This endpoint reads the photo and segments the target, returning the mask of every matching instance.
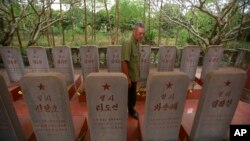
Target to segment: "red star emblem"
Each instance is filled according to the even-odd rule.
[[[225,83],[224,81],[225,85],[226,86],[230,87],[231,83],[231,81],[227,80]]]
[[[45,90],[45,87],[41,82],[39,86],[36,86],[41,90]]]
[[[170,82],[166,84],[166,89],[172,89],[173,84]]]
[[[105,90],[109,90],[110,85],[107,84],[107,83],[104,85],[102,85],[104,89]]]

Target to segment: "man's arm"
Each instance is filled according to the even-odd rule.
[[[127,61],[123,61],[121,62],[122,72],[127,76],[128,82],[128,86],[131,87],[131,79],[128,72],[129,68],[128,70],[128,62]]]

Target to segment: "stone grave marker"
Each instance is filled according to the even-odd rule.
[[[207,50],[203,61],[203,65],[201,75],[201,79],[203,80],[207,73],[213,70],[215,70],[219,69],[223,55],[223,50],[224,50],[222,46],[209,46]]]
[[[114,46],[109,46],[107,49],[107,64],[108,72],[121,72],[121,46],[117,46],[118,45]]]
[[[127,79],[125,75],[121,73],[92,73],[87,77],[86,84],[86,93],[88,113],[88,120],[90,132],[90,136],[92,141],[126,141],[127,131],[127,96],[128,88]]]
[[[26,73],[22,57],[19,49],[18,49],[14,47],[1,47],[0,49],[0,53],[3,60],[4,64],[6,70],[10,81],[13,82],[19,81],[22,76]]]
[[[239,70],[235,71],[235,69],[230,69],[228,70],[219,70],[208,73],[205,79],[200,99],[198,105],[190,135],[191,141],[212,141],[227,140],[227,133],[234,114],[239,101],[239,99],[243,89],[246,76],[244,71]]]
[[[189,82],[189,78],[185,73],[181,72],[156,72],[150,74],[148,79],[147,86],[147,96],[146,101],[145,116],[143,129],[143,140],[148,141],[157,141],[161,140],[168,141],[178,141],[179,128],[180,130],[182,116]]]
[[[157,70],[161,72],[164,71],[173,71],[175,63],[176,53],[176,47],[174,46],[161,46],[159,49],[159,59],[158,63]]]
[[[151,47],[147,45],[142,46],[141,44],[140,46],[140,80],[147,80],[147,78],[149,73],[151,60],[150,61]]]
[[[67,82],[67,84],[71,84],[74,83],[74,78],[73,63],[72,59],[71,50],[70,48],[65,46],[60,46],[62,47],[56,47],[52,48],[52,49],[54,64],[56,71],[60,72],[60,73],[64,74],[65,78]]]
[[[8,89],[3,77],[0,74],[0,140],[3,141],[25,141],[25,138],[20,124],[17,116],[13,105],[12,100],[8,91]]]
[[[85,80],[87,75],[92,72],[98,72],[99,70],[99,61],[98,48],[95,46],[84,46],[80,48],[81,64],[82,72],[84,80]]]
[[[29,62],[30,65],[33,72],[47,72],[49,71],[49,67],[46,51],[46,49],[42,47],[37,47],[33,46],[35,47],[29,47],[27,50],[27,54]]]
[[[66,82],[64,76],[60,73],[31,73],[24,76],[20,81],[21,87],[23,91],[25,100],[28,106],[33,128],[38,141],[54,141],[58,140],[63,141],[75,141],[76,138],[74,133],[74,129],[69,101],[67,90]]]
[[[190,80],[194,80],[197,67],[200,55],[200,53],[201,49],[197,46],[188,46],[184,48],[182,55],[181,62],[180,71],[187,73],[188,77],[189,75]]]

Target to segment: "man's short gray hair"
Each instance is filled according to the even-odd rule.
[[[134,26],[133,30],[137,29],[138,28],[145,28],[144,23],[140,22],[137,22]]]

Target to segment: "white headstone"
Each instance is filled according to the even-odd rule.
[[[28,106],[29,111],[31,118],[32,124],[36,137],[38,141],[54,141],[58,140],[63,141],[75,141],[74,129],[69,101],[67,90],[66,81],[61,73],[30,73],[23,77],[20,81],[21,87],[23,91],[25,100]]]
[[[98,72],[99,70],[99,61],[98,48],[95,46],[84,46],[80,48],[81,64],[82,71],[84,80],[86,80],[86,77],[89,73],[94,72]]]
[[[157,141],[161,140],[168,141],[177,141],[178,139],[179,132],[186,96],[187,91],[189,82],[188,76],[182,72],[157,72],[149,75],[147,86],[147,92],[145,118],[144,122],[143,135],[143,139],[146,141]]]
[[[224,51],[223,47],[219,46],[209,46],[207,50],[204,58],[202,70],[201,75],[201,79],[203,80],[207,73],[213,70],[215,70],[219,69],[223,55],[223,49]]]
[[[68,84],[69,83],[74,83],[74,78],[73,63],[72,59],[71,50],[70,48],[63,46],[65,47],[61,46],[63,47],[56,47],[52,48],[52,49],[54,64],[56,71],[63,73]]]
[[[22,76],[26,73],[22,57],[21,56],[20,50],[14,47],[1,47],[0,50],[1,56],[3,60],[5,68],[7,72],[9,79],[14,82],[19,81]]]
[[[94,141],[126,141],[127,131],[127,96],[128,88],[127,79],[125,75],[121,73],[92,73],[87,77],[86,84],[86,93],[88,112],[88,120],[90,132],[91,140]]]
[[[190,135],[190,139],[193,141],[218,141],[227,139],[227,132],[237,106],[239,101],[240,95],[243,89],[246,76],[244,71],[235,69],[229,70],[219,70],[208,73],[205,79],[198,106],[194,120],[193,126]]]
[[[176,53],[176,47],[174,46],[161,46],[159,49],[159,58],[158,65],[157,67],[158,71],[173,71],[175,63]]]
[[[151,59],[150,61],[151,48],[150,46],[144,45],[145,46],[140,46],[140,80],[147,80],[148,74],[149,74]]]
[[[29,47],[27,50],[27,54],[30,66],[31,66],[33,72],[47,72],[49,71],[49,67],[46,51],[46,49],[42,47]]]
[[[17,116],[13,105],[12,100],[8,91],[8,89],[3,77],[0,74],[0,140],[3,141],[25,141],[25,138],[20,124]]]
[[[121,72],[121,46],[109,46],[107,49],[107,67],[109,72]]]
[[[184,48],[182,55],[181,62],[180,71],[187,73],[188,77],[189,75],[190,80],[194,80],[195,76],[198,63],[200,55],[200,53],[201,49],[197,46],[188,46]]]

